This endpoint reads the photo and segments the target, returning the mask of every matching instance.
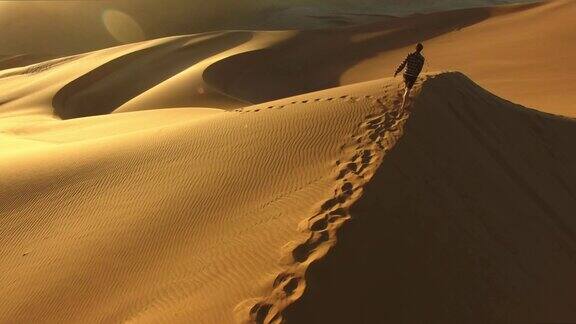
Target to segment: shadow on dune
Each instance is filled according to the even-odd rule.
[[[366,186],[364,195],[351,209],[352,218],[338,234],[338,243],[326,258],[312,265],[307,274],[307,292],[283,314],[288,323],[475,323],[566,322],[576,320],[576,216],[576,151],[571,141],[576,135],[576,121],[524,109],[488,93],[460,74],[446,74],[426,82],[401,139],[392,151],[387,154],[374,177]]]
[[[411,45],[456,30],[475,24],[495,14],[491,8],[476,8],[400,18],[362,26],[302,32],[294,38],[267,49],[239,54],[225,59],[210,66],[203,74],[207,83],[223,92],[250,102],[258,103],[340,85],[340,79],[343,73],[357,64],[382,52]],[[382,71],[382,77],[390,76],[394,71]],[[525,6],[508,10],[518,10]]]
[[[161,45],[155,46],[127,54],[108,62],[73,81],[64,87],[54,96],[53,103],[55,114],[61,118],[66,119],[107,114],[138,95],[203,60],[214,55],[246,42],[252,38],[252,32],[225,32],[227,33],[206,34],[196,35],[200,39],[194,40],[188,37],[171,41]]]

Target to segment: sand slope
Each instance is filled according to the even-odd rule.
[[[521,104],[548,112],[570,116],[576,116],[573,106],[576,82],[574,78],[576,67],[573,58],[575,40],[573,30],[576,30],[576,2],[569,0],[561,0],[535,4],[458,10],[406,17],[361,26],[302,32],[286,41],[261,51],[247,52],[215,63],[206,70],[205,77],[210,85],[238,98],[253,102],[261,102],[315,90],[390,76],[408,52],[412,51],[415,43],[424,42],[427,61],[424,71],[453,70],[462,71],[492,92]],[[254,84],[262,85],[264,91],[255,90]],[[316,73],[305,73],[313,69]]]
[[[5,70],[0,72],[0,86],[3,90],[0,96],[0,114],[4,116],[13,116],[33,113],[45,116],[53,116],[64,119],[107,114],[116,110],[120,112],[151,109],[187,107],[193,106],[231,109],[248,105],[245,101],[223,93],[206,85],[202,77],[206,67],[229,56],[248,51],[254,51],[291,37],[292,32],[270,32],[226,31],[165,38],[122,46],[44,62],[24,67]]]
[[[213,110],[175,109],[143,111],[58,121],[41,119],[34,122],[21,116],[2,118],[3,159],[0,163],[0,222],[1,294],[8,297],[0,305],[0,322],[169,322],[226,323],[238,319],[262,316],[262,308],[272,317],[283,305],[265,306],[280,298],[264,299],[276,286],[286,290],[283,304],[299,296],[304,288],[303,274],[308,264],[322,255],[333,242],[333,233],[348,215],[337,211],[337,205],[352,203],[385,149],[392,146],[401,128],[385,111],[398,104],[398,84],[392,79],[384,90],[382,81],[324,91],[231,112]],[[314,235],[309,229],[331,229]]]
[[[497,98],[456,72],[427,77],[417,92],[408,123],[389,112],[399,104],[401,87],[397,79],[380,80],[336,88],[230,111],[194,108],[139,111],[59,121],[33,114],[0,118],[2,149],[0,192],[0,293],[7,297],[0,305],[0,322],[175,322],[212,323],[285,321],[289,323],[471,322],[567,321],[574,318],[575,229],[576,155],[569,140],[576,134],[575,121],[532,111]]]
[[[519,103],[552,113],[573,116],[574,68],[571,55],[574,51],[572,33],[575,2],[562,0],[538,4],[458,10],[406,17],[360,26],[309,31],[260,32],[250,31],[223,31],[167,38],[117,47],[4,71],[0,75],[0,87],[5,88],[0,97],[0,112],[37,109],[41,105],[50,110],[55,108],[58,116],[65,118],[123,111],[194,106],[231,109],[342,85],[390,76],[397,65],[416,42],[425,41],[426,71],[461,70],[490,91]]]
[[[574,103],[576,99],[576,65],[573,54],[576,50],[576,37],[573,31],[576,30],[576,2],[571,0],[548,1],[541,5],[522,7],[527,9],[504,14],[499,14],[468,27],[459,28],[435,38],[419,37],[426,45],[427,68],[429,71],[442,70],[457,70],[465,73],[482,86],[498,95],[523,105],[556,114],[576,117]],[[352,83],[382,77],[386,72],[393,70],[398,62],[412,46],[407,44],[393,51],[382,51],[377,55],[358,64],[342,75],[342,84]],[[436,19],[434,13],[424,19]]]
[[[444,74],[425,82],[399,142],[385,158],[374,177],[365,187],[363,197],[349,210],[352,218],[338,234],[338,243],[332,254],[310,268],[306,295],[284,316],[290,323],[557,323],[574,321],[576,314],[575,274],[576,268],[576,151],[570,140],[576,135],[576,121],[531,111],[491,95],[460,74]]]
[[[108,114],[98,110],[90,117],[60,120],[41,110],[7,109],[0,118],[0,136],[2,152],[0,190],[0,294],[8,297],[0,306],[0,322],[183,322],[208,323],[285,321],[299,323],[366,322],[477,321],[565,321],[574,318],[575,223],[576,155],[570,142],[576,131],[574,121],[531,111],[489,94],[460,74],[452,73],[427,77],[414,93],[413,116],[407,121],[390,113],[399,103],[402,88],[398,79],[375,80],[228,111],[203,108],[169,108]]]
[[[540,41],[550,49],[570,48],[570,34],[562,29],[571,24],[572,1],[559,1],[538,5],[472,9],[395,19],[371,25],[302,32],[222,31],[157,39],[62,58],[0,72],[0,295],[0,323],[128,322],[181,323],[282,322],[295,323],[480,322],[567,322],[575,320],[576,220],[576,154],[572,140],[576,134],[575,120],[529,110],[493,95],[460,73],[425,74],[414,89],[410,115],[396,116],[402,90],[400,77],[362,81],[387,75],[412,42],[427,38],[428,57],[440,57],[459,44],[473,46],[483,58],[508,52],[513,45],[530,53],[537,30],[555,34]],[[507,63],[476,62],[475,57],[461,55],[440,67],[460,66],[483,85],[525,102],[544,103],[537,108],[571,115],[571,64],[565,51],[557,53],[565,68],[537,70],[546,63],[545,51],[535,51]],[[499,46],[485,48],[470,39],[497,39]],[[562,96],[551,96],[553,80],[563,80]],[[511,33],[531,20],[533,29]],[[534,66],[538,79],[522,72]],[[516,83],[498,82],[516,76]]]

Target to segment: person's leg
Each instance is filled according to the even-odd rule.
[[[400,110],[401,114],[403,112],[406,104],[407,99],[409,96],[409,95],[411,88],[410,88],[407,86],[404,93],[402,103]]]
[[[399,109],[398,116],[401,116],[404,112],[405,107],[408,100],[411,89],[413,86],[416,80],[416,78],[409,76],[405,75],[404,77],[405,83],[405,90],[402,102],[401,108]]]
[[[405,91],[403,97],[401,106],[398,112],[398,116],[402,115],[403,112],[406,104],[407,98],[408,98],[411,87],[411,78],[407,75],[405,74],[403,75],[404,79],[405,87]]]

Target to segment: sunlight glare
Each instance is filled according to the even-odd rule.
[[[104,25],[110,34],[118,41],[122,43],[131,43],[145,40],[145,36],[144,32],[138,23],[132,17],[127,14],[117,10],[109,9],[104,12],[102,17]]]

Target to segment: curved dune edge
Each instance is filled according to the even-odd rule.
[[[267,32],[263,31],[236,31],[232,30],[170,37],[120,46],[39,63],[23,67],[0,71],[0,85],[3,90],[0,96],[0,113],[25,114],[32,108],[37,113],[53,115],[61,119],[70,119],[130,111],[190,107],[208,107],[228,110],[251,105],[251,103],[229,95],[205,83],[203,73],[210,65],[240,53],[260,50],[289,39],[298,32],[292,31]]]
[[[284,270],[277,275],[269,295],[244,301],[235,307],[236,321],[243,323],[281,323],[426,322],[524,322],[534,318],[541,322],[561,322],[574,318],[574,292],[569,289],[574,281],[575,222],[572,215],[574,199],[573,181],[576,171],[570,162],[576,157],[564,140],[554,140],[555,136],[567,138],[576,132],[572,119],[545,114],[508,102],[486,91],[461,73],[450,72],[428,76],[413,97],[421,98],[414,108],[414,116],[395,120],[388,111],[370,116],[353,137],[354,154],[344,155],[339,166],[340,174],[336,179],[338,190],[318,208],[316,214],[299,223],[299,230],[307,234],[307,240],[287,243],[282,251]],[[454,216],[450,208],[458,210],[460,195],[487,208],[502,209],[482,216],[483,210],[472,212],[466,209]],[[488,155],[477,162],[497,165],[488,169],[471,167],[475,157],[485,151]],[[448,196],[457,201],[450,205],[436,195],[442,190],[460,192]],[[459,174],[463,171],[450,164],[452,157],[457,159],[471,175]],[[443,167],[453,169],[455,180],[446,179],[442,171]],[[538,172],[541,165],[550,166],[552,179]],[[446,148],[445,155],[426,151],[437,147]],[[486,194],[476,194],[485,186],[496,186]],[[509,132],[496,136],[499,126]],[[421,156],[405,153],[411,149],[419,152]],[[522,217],[515,215],[515,209],[523,209]],[[402,200],[403,189],[411,199]],[[395,188],[405,180],[407,188]],[[405,222],[409,224],[406,228],[394,228]],[[445,181],[434,185],[435,177]],[[382,315],[381,304],[388,305]],[[440,174],[426,174],[430,169]],[[486,238],[481,236],[482,231],[488,231]],[[419,163],[430,166],[413,167]],[[435,128],[439,133],[427,133]],[[371,157],[367,164],[363,157]],[[495,271],[487,277],[486,271]],[[418,186],[414,181],[425,182]]]
[[[430,78],[423,87],[399,142],[385,157],[372,179],[365,185],[363,195],[350,209],[352,219],[338,235],[338,244],[321,261],[314,264],[307,272],[307,288],[304,295],[283,312],[283,320],[288,323],[569,323],[575,318],[576,227],[574,212],[576,204],[576,151],[570,140],[576,135],[576,120],[542,113],[514,104],[483,89],[461,73],[445,73]]]
[[[66,119],[111,113],[130,100],[153,88],[188,69],[201,61],[250,41],[252,34],[248,32],[223,32],[179,37],[159,45],[137,50],[110,60],[65,85],[54,95],[52,103],[56,115]]]
[[[197,106],[230,110],[328,88],[382,78],[392,72],[398,63],[417,41],[425,41],[426,70],[461,70],[488,90],[517,102],[546,111],[571,116],[573,86],[572,75],[565,73],[571,66],[572,41],[570,37],[571,15],[576,9],[573,1],[562,0],[533,4],[457,10],[395,19],[365,25],[315,31],[258,31],[234,30],[170,37],[120,46],[44,62],[0,72],[2,91],[0,95],[0,113],[21,114],[29,112],[54,114],[64,119],[130,111]],[[558,53],[558,60],[565,63],[565,69],[551,68],[545,60],[551,48]],[[530,53],[505,64],[500,58],[512,53]],[[486,47],[475,39],[494,39],[497,46]],[[541,34],[555,36],[540,39]],[[538,46],[542,41],[547,46]]]
[[[574,75],[565,71],[575,71],[573,54],[576,49],[576,44],[573,40],[573,32],[576,28],[576,1],[568,0],[552,0],[523,5],[497,9],[495,14],[490,18],[473,25],[452,31],[424,41],[427,66],[432,70],[446,70],[461,71],[485,89],[510,101],[548,113],[576,117],[574,105],[576,91]],[[380,70],[391,71],[406,52],[412,49],[412,43],[398,48],[380,52],[354,66],[341,75],[341,85],[380,77]],[[553,68],[547,61],[552,52],[556,62],[562,62],[562,68]],[[483,40],[489,40],[493,46],[487,46]],[[520,54],[511,59],[511,53]]]
[[[477,315],[472,306],[489,304],[499,312],[480,315],[495,316],[536,306],[549,307],[548,313],[569,312],[574,291],[568,291],[576,268],[573,216],[576,176],[576,157],[570,142],[576,132],[571,121],[528,111],[488,93],[458,72],[424,76],[424,83],[415,89],[412,115],[398,119],[390,112],[400,104],[401,79],[384,79],[320,91],[226,112],[210,110],[195,113],[191,108],[132,112],[60,121],[21,116],[4,119],[0,135],[14,142],[6,147],[16,148],[28,140],[27,151],[14,150],[0,165],[4,177],[0,178],[0,294],[11,297],[0,303],[0,322],[98,322],[229,323],[233,322],[356,323],[361,317],[374,316],[368,323],[418,317],[414,322],[425,322],[430,311],[443,324],[459,314],[464,322]],[[494,233],[473,226],[483,216]],[[498,272],[487,272],[477,262],[490,263]],[[447,189],[439,204],[436,189]],[[353,253],[333,259],[348,247]],[[516,263],[527,264],[528,277]],[[460,229],[472,226],[473,237]],[[538,302],[543,295],[552,303]],[[328,281],[328,289],[317,288]]]
[[[350,146],[354,149],[347,151],[337,162],[338,176],[334,179],[336,188],[334,195],[323,201],[316,213],[300,222],[298,226],[299,231],[306,234],[306,240],[289,242],[282,247],[280,262],[283,266],[284,270],[278,274],[273,282],[270,294],[266,296],[244,300],[234,308],[235,320],[240,323],[283,323],[282,311],[296,301],[304,294],[306,287],[306,272],[311,264],[323,258],[337,243],[337,234],[340,229],[351,217],[349,209],[362,195],[364,186],[368,183],[380,165],[386,153],[392,149],[403,134],[404,126],[409,117],[409,104],[404,114],[397,116],[396,111],[401,103],[401,92],[398,93],[392,102],[384,102],[385,97],[375,98],[369,95],[365,99],[375,99],[375,103],[381,110],[366,117],[366,121],[360,124],[356,133],[352,135],[350,142],[341,147]],[[411,96],[417,96],[421,85],[416,85]],[[351,100],[360,100],[353,96]]]
[[[0,260],[0,293],[9,297],[0,304],[0,322],[97,322],[230,323],[235,321],[233,310],[241,301],[270,295],[275,277],[289,267],[278,263],[278,253],[288,241],[305,242],[310,231],[298,231],[298,225],[303,219],[315,216],[329,198],[340,196],[343,191],[356,191],[360,180],[345,175],[351,185],[335,179],[356,153],[359,169],[362,157],[354,138],[371,127],[380,132],[376,118],[398,104],[402,86],[398,77],[325,90],[245,108],[234,112],[208,111],[206,118],[198,115],[194,108],[145,111],[63,120],[34,115],[2,118],[1,137],[7,140],[8,158],[0,162],[3,176],[0,180]],[[369,163],[375,163],[378,152],[374,152]],[[305,256],[319,252],[305,249]]]

